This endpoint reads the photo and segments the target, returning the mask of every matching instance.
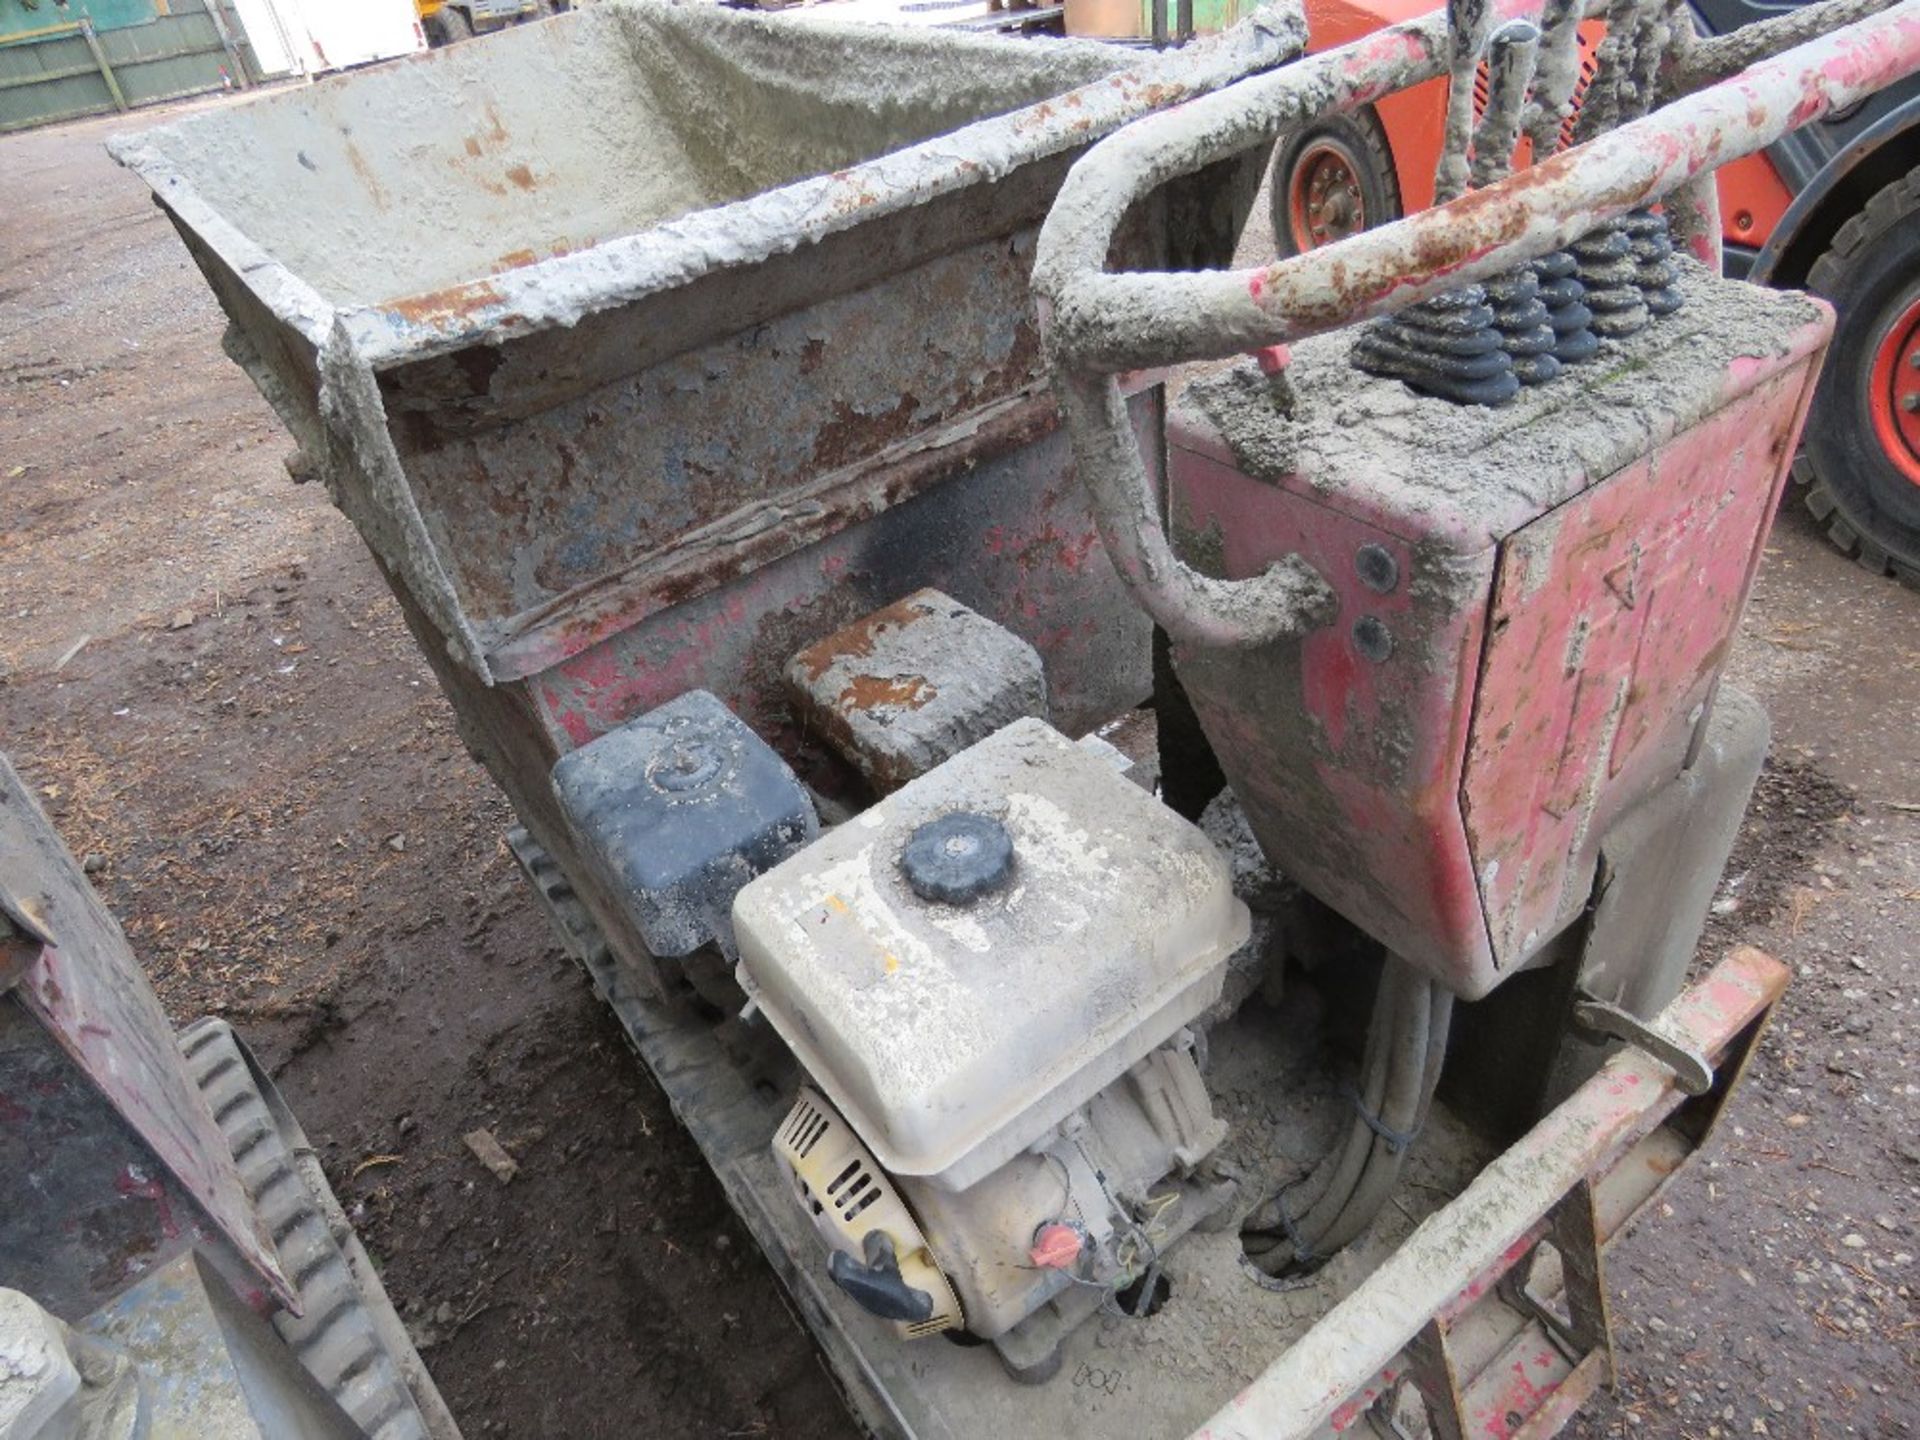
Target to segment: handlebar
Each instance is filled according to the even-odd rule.
[[[1071,170],[1041,231],[1033,275],[1043,332],[1078,468],[1109,555],[1141,604],[1176,640],[1218,646],[1253,646],[1300,634],[1332,619],[1332,591],[1299,556],[1246,581],[1217,580],[1188,568],[1170,549],[1116,379],[1123,372],[1253,352],[1400,309],[1551,252],[1619,216],[1920,70],[1920,0],[1826,0],[1771,31],[1784,45],[1819,25],[1866,15],[1488,187],[1403,220],[1264,267],[1237,271],[1108,273],[1104,262],[1127,210],[1162,184],[1326,115],[1342,112],[1444,73],[1447,21],[1440,11],[1140,120],[1095,146]],[[1710,74],[1732,52],[1700,43],[1686,59],[1693,72]],[[1496,20],[1536,17],[1540,0],[1492,0]]]

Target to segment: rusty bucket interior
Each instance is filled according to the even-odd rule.
[[[1072,159],[1125,122],[1290,59],[1302,30],[1268,22],[1161,56],[1100,45],[806,20],[666,0],[608,0],[593,9],[123,137],[112,148],[151,185],[229,313],[228,350],[254,377],[408,602],[483,684],[526,678],[701,592],[857,522],[844,483],[1044,390],[1027,283],[1033,235]],[[945,339],[923,333],[928,313],[953,317]]]
[[[982,37],[888,30],[851,39],[842,28],[775,26],[711,5],[605,5],[464,47],[320,83],[171,124],[145,139],[185,174],[209,206],[335,307],[391,304],[650,229],[860,163],[1038,101],[1122,68],[1127,55],[1095,45],[1031,46]],[[740,215],[741,231],[753,231],[757,216]]]

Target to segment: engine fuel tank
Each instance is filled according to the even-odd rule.
[[[1218,999],[1228,958],[1250,932],[1246,906],[1233,895],[1228,866],[1207,838],[1093,753],[1036,719],[1025,717],[917,779],[744,887],[733,904],[742,986],[887,1171],[955,1192],[966,1190],[1032,1145]]]

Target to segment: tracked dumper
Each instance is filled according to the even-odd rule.
[[[1693,42],[1683,6],[1618,0],[1574,148],[1507,175],[1517,135],[1565,113],[1579,4],[1468,3],[1305,61],[1299,13],[1270,7],[1222,36],[1166,52],[785,21],[684,4],[617,0],[491,41],[170,125],[124,143],[232,318],[228,341],[376,555],[476,754],[519,811],[512,848],[764,1249],[865,1427],[884,1435],[1309,1437],[1352,1429],[1437,1437],[1550,1435],[1613,1375],[1604,1256],[1708,1136],[1787,977],[1771,958],[1740,950],[1686,982],[1703,921],[1767,744],[1766,717],[1722,677],[1832,324],[1820,302],[1725,282],[1714,264],[1711,169],[1920,67],[1920,9],[1837,0],[1728,41]],[[1445,72],[1456,81],[1439,209],[1263,269],[1226,268],[1275,134]],[[408,147],[374,143],[403,114]]]

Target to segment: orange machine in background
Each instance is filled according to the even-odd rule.
[[[1920,584],[1920,85],[1911,80],[1717,172],[1727,272],[1762,283],[1812,290],[1836,304],[1840,322],[1794,476],[1811,511],[1834,543],[1868,569]],[[1448,86],[1441,77],[1345,114],[1325,117],[1275,146],[1270,211],[1280,254],[1299,253],[1431,206]],[[1328,51],[1424,12],[1427,0],[1307,0],[1311,52]],[[1701,28],[1720,34],[1792,8],[1746,0],[1694,0]],[[1583,91],[1605,26],[1590,20],[1580,32]],[[1531,159],[1523,138],[1515,164]]]

